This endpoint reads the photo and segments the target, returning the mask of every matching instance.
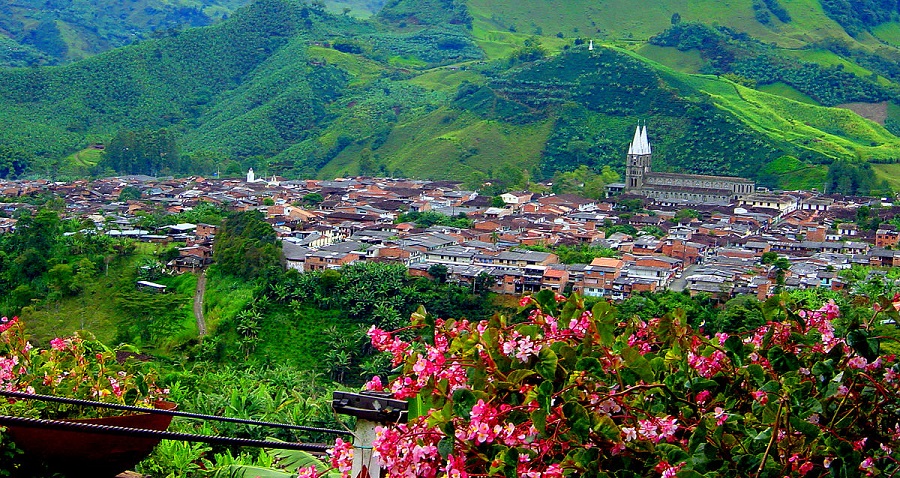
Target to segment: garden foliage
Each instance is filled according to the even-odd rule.
[[[421,310],[412,316],[412,326],[392,333],[372,327],[369,333],[375,347],[390,354],[402,372],[383,387],[414,404],[409,423],[380,426],[374,446],[380,463],[394,476],[504,476],[508,477],[617,476],[828,476],[890,475],[898,470],[896,449],[900,444],[900,365],[894,355],[883,355],[871,326],[885,316],[898,316],[888,301],[881,301],[866,320],[845,319],[832,301],[815,310],[798,309],[786,296],[775,296],[763,306],[766,324],[743,333],[706,335],[688,326],[681,312],[647,320],[619,315],[613,306],[603,301],[587,311],[577,294],[568,298],[544,291],[521,299],[519,314],[477,322],[435,319]],[[333,465],[345,467],[353,448],[342,442],[335,448]],[[382,389],[381,380],[375,377],[367,388]]]

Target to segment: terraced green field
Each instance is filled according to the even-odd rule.
[[[801,190],[822,189],[825,183],[827,174],[827,167],[823,165],[812,165],[805,163],[794,157],[788,156],[783,156],[770,163],[763,168],[764,174],[774,176],[777,180],[778,186],[783,189],[788,190]]]
[[[539,164],[542,150],[551,131],[552,123],[546,122],[535,125],[517,126],[482,119],[469,113],[441,109],[428,115],[395,127],[382,147],[376,150],[380,157],[385,159],[388,171],[414,177],[466,180],[476,171],[496,170],[508,166],[521,170],[530,171]],[[358,149],[348,148],[321,170],[321,177],[336,177],[350,175],[357,173]]]
[[[787,84],[779,82],[768,85],[759,86],[758,90],[767,93],[790,99],[796,101],[813,105],[819,105],[819,103],[812,98],[806,95]]]
[[[900,139],[888,132],[885,128],[850,111],[839,108],[829,108],[801,102],[738,85],[726,79],[708,75],[689,75],[655,63],[661,74],[677,87],[681,87],[685,91],[698,90],[708,94],[719,107],[734,114],[750,127],[765,134],[777,141],[783,141],[835,158],[862,160],[895,158],[900,148]]]
[[[468,4],[476,24],[485,30],[507,31],[512,28],[521,33],[551,35],[561,33],[565,36],[608,40],[615,39],[644,40],[670,26],[673,13],[678,13],[683,21],[698,21],[730,27],[767,42],[774,42],[783,47],[800,47],[810,42],[830,37],[852,40],[839,25],[825,16],[818,2],[811,0],[782,1],[793,20],[786,25],[774,19],[768,27],[756,21],[751,0],[718,1],[714,0],[663,0],[648,2],[637,0],[611,0],[599,1],[577,0],[470,0]]]
[[[681,51],[673,47],[665,47],[649,44],[644,44],[634,51],[642,56],[678,71],[686,73],[699,73],[701,68],[705,62],[702,58],[698,50]]]
[[[900,190],[900,163],[894,163],[890,164],[873,164],[872,167],[876,174],[879,180],[886,180],[890,186],[895,191]]]

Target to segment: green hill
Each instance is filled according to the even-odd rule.
[[[4,2],[0,7],[0,34],[22,46],[33,48],[43,55],[38,58],[24,59],[18,58],[6,59],[5,64],[18,65],[41,63],[55,63],[80,59],[110,49],[155,36],[170,34],[176,30],[187,27],[208,25],[227,16],[236,8],[246,4],[250,0],[135,0],[126,2],[109,0],[22,0],[15,2]]]
[[[714,2],[661,1],[648,8],[623,0],[594,4],[578,1],[553,3],[552,15],[540,15],[549,2],[491,2],[451,0],[390,0],[376,17],[364,22],[338,7],[287,0],[259,0],[219,23],[144,41],[60,67],[0,69],[0,174],[63,177],[109,173],[127,163],[130,173],[238,173],[246,168],[289,177],[376,174],[473,180],[506,178],[510,186],[527,178],[540,179],[587,164],[597,170],[607,165],[621,171],[629,130],[640,120],[648,121],[659,167],[671,170],[746,175],[774,188],[819,184],[832,161],[892,163],[900,156],[900,85],[900,68],[891,59],[900,52],[877,38],[891,38],[890,21],[829,17],[818,2],[739,1],[727,9]],[[823,106],[889,102],[882,126],[844,109]],[[107,142],[106,159],[73,154],[96,142]],[[379,3],[357,1],[347,12],[377,8]],[[178,151],[160,143],[175,136]],[[18,54],[41,56],[40,51],[24,48]],[[594,39],[596,48],[588,52],[588,39]],[[718,27],[689,22],[701,19]]]

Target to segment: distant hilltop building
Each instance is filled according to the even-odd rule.
[[[659,201],[672,201],[699,204],[706,203],[732,203],[755,193],[755,183],[751,180],[735,177],[653,172],[651,166],[652,151],[648,138],[646,124],[642,127],[638,125],[628,151],[626,162],[625,192],[649,197]]]

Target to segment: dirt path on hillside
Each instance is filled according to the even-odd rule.
[[[193,309],[197,322],[198,334],[201,338],[207,334],[207,329],[203,311],[203,298],[205,293],[206,283],[206,276],[205,271],[198,277],[197,287],[195,292]]]

